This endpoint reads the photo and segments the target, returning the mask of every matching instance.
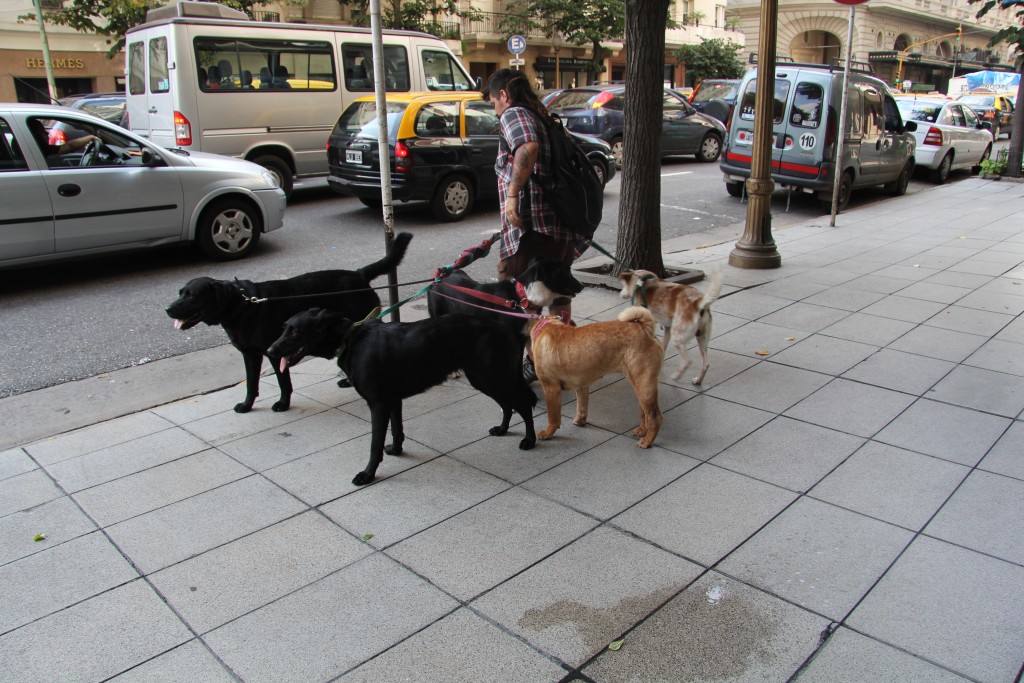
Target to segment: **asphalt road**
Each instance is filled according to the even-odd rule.
[[[200,326],[184,332],[175,331],[163,310],[186,281],[197,276],[259,280],[289,277],[302,272],[331,268],[356,268],[383,255],[383,224],[378,212],[366,208],[355,199],[335,196],[321,180],[298,187],[286,212],[285,227],[264,237],[258,251],[248,259],[227,264],[205,261],[193,248],[179,247],[128,253],[61,264],[0,271],[0,360],[7,369],[0,380],[0,398],[227,343],[221,328]],[[665,239],[737,223],[745,220],[746,205],[726,194],[717,164],[699,164],[691,158],[665,161],[662,168],[662,234]],[[452,224],[436,223],[423,207],[398,206],[394,229],[416,235],[399,272],[400,283],[430,278],[435,268],[452,262],[464,248],[475,245],[498,229],[497,203],[479,206],[467,220]],[[792,196],[788,212],[786,194],[778,191],[773,200],[773,225],[778,229],[819,216],[818,203],[810,197]],[[620,194],[620,175],[607,186],[604,220],[594,239],[609,250],[614,250]],[[496,253],[472,266],[470,272],[481,279],[492,278]],[[885,199],[880,189],[855,194],[854,206]],[[931,185],[914,179],[910,193]],[[401,290],[403,297],[420,288],[410,285]]]

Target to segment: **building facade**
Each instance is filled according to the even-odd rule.
[[[1010,19],[1005,12],[994,10],[980,20],[975,17],[979,7],[964,0],[872,0],[856,7],[852,45],[853,60],[870,64],[876,76],[895,87],[902,86],[915,92],[946,91],[951,78],[980,70],[1013,71],[1016,54],[1010,45],[988,46],[989,40]],[[810,2],[798,0],[779,0],[776,54],[799,62],[830,63],[833,58],[845,59],[850,7],[832,1]],[[745,51],[749,54],[758,51],[760,0],[729,0],[727,16],[736,18],[746,40]]]
[[[0,5],[0,102],[49,102],[46,67],[38,23],[34,20],[29,21],[19,20],[22,16],[34,13],[33,0],[4,0]],[[46,30],[50,51],[50,56],[59,97],[80,93],[124,91],[124,59],[122,54],[108,60],[107,53],[110,47],[102,37],[84,34],[65,27],[47,25]],[[43,0],[43,8],[57,4],[55,0]]]

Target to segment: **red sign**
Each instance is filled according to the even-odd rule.
[[[849,5],[857,5],[865,3],[868,0],[834,0],[840,4]]]

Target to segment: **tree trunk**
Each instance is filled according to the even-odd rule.
[[[624,133],[619,228],[616,245],[617,258],[626,268],[651,270],[661,276],[665,275],[661,249],[661,178],[661,132],[662,128],[665,28],[669,0],[625,0],[625,43],[627,47],[626,70],[627,94],[624,105],[625,127]],[[616,273],[625,268],[617,264]]]
[[[1014,111],[1011,132],[1011,139],[1008,148],[1007,166],[1005,174],[1012,177],[1022,177],[1022,163],[1024,163],[1024,112],[1024,106],[1017,105]],[[1022,59],[1020,68],[1021,78],[1018,86],[1016,102],[1020,103],[1024,94],[1024,59]]]

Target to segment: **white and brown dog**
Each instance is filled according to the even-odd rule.
[[[679,379],[691,363],[684,347],[696,337],[702,359],[701,372],[692,380],[695,385],[701,385],[709,367],[707,351],[712,329],[711,305],[720,295],[723,283],[720,268],[710,272],[710,284],[706,293],[688,285],[665,282],[648,270],[627,271],[620,274],[619,279],[622,284],[621,297],[647,306],[657,322],[665,328],[662,346],[666,350],[671,337],[680,358],[680,365],[672,379]]]
[[[537,318],[528,323],[535,369],[544,392],[549,426],[536,434],[539,439],[549,439],[561,425],[561,390],[575,390],[577,402],[574,424],[582,426],[587,423],[590,385],[609,372],[622,372],[630,383],[640,404],[641,423],[631,434],[641,438],[637,445],[647,449],[654,443],[663,419],[658,403],[658,383],[664,352],[656,338],[654,317],[649,310],[637,306],[624,309],[615,321],[598,322],[577,327],[566,324],[556,317]]]

